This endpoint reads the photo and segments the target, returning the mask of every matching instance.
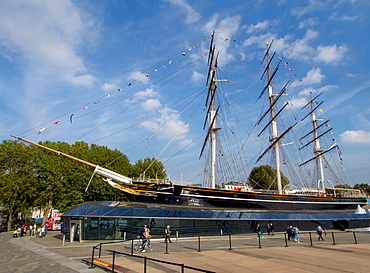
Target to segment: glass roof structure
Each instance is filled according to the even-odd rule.
[[[99,217],[122,218],[160,218],[216,220],[254,220],[258,221],[265,220],[275,220],[279,221],[288,220],[308,221],[339,220],[370,220],[370,213],[355,214],[355,211],[301,211],[297,212],[289,211],[278,211],[235,209],[225,209],[205,207],[177,206],[148,203],[120,202],[98,201],[100,202],[87,202],[76,206],[63,214],[63,217]]]

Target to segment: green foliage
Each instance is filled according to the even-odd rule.
[[[355,189],[359,189],[370,190],[370,185],[366,183],[362,183],[358,184],[355,184],[353,188]]]
[[[9,221],[17,218],[19,214],[24,215],[29,211],[30,205],[34,202],[37,193],[37,189],[35,186],[36,179],[35,178],[35,165],[29,160],[31,157],[31,148],[19,142],[5,140],[0,146],[0,204],[2,204],[7,212]]]
[[[87,192],[85,189],[93,173],[92,167],[32,145],[26,145],[21,142],[6,139],[0,146],[0,203],[11,218],[16,219],[20,214],[24,215],[33,207],[45,209],[51,206],[63,212],[80,203],[90,201],[126,201],[127,199],[124,193],[112,187],[97,175],[94,175]],[[118,150],[112,150],[104,146],[92,145],[82,142],[77,142],[72,145],[64,142],[51,142],[47,141],[39,144],[111,170],[129,177],[138,177],[146,170],[145,177],[156,178],[165,178],[166,174],[162,163],[155,160],[147,158],[137,161],[135,165],[130,164],[129,159]]]
[[[261,165],[263,166],[254,167],[251,172],[249,178],[249,182],[252,187],[257,189],[272,190],[277,190],[276,174],[276,170],[274,169],[269,165]],[[282,186],[283,188],[290,183],[288,179],[285,175],[281,173]]]
[[[353,188],[349,185],[347,184],[343,184],[341,185],[337,185],[333,187],[336,188],[340,188],[347,189],[351,189]]]
[[[162,179],[166,177],[166,172],[164,171],[164,167],[162,163],[158,161],[154,158],[150,159],[151,158],[146,158],[143,160],[138,160],[134,166],[134,171],[133,175],[136,177],[142,177],[156,179]]]

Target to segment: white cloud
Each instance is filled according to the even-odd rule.
[[[321,69],[319,68],[315,68],[317,69],[312,69],[309,71],[307,73],[306,77],[303,78],[303,81],[307,84],[312,84],[321,83],[323,78],[325,77],[325,76],[321,74]]]
[[[141,125],[148,130],[153,131],[157,131],[157,135],[158,139],[163,139],[172,140],[176,135],[176,139],[184,139],[186,134],[189,130],[188,126],[185,126],[184,122],[181,121],[177,111],[169,108],[163,108],[160,113],[160,115],[155,117],[155,118],[150,120],[144,121]]]
[[[337,45],[332,45],[334,46],[318,46],[317,50],[318,52],[318,56],[314,59],[317,61],[321,61],[327,63],[331,63],[340,61],[348,50],[349,49],[345,46],[341,46],[337,47]]]
[[[142,100],[146,98],[154,97],[157,96],[157,93],[152,89],[149,88],[144,91],[140,91],[135,94],[133,99],[135,103],[136,102]]]
[[[250,25],[247,30],[247,33],[250,33],[259,31],[264,30],[268,28],[270,24],[268,20],[264,20],[266,21],[260,22],[254,25]]]
[[[235,35],[239,29],[241,18],[239,15],[229,16],[225,18],[218,22],[219,16],[218,14],[214,14],[210,20],[210,21],[205,24],[204,30],[208,33],[211,33],[214,29],[216,33],[216,38],[219,37],[231,39]],[[216,47],[217,45],[217,50],[221,53],[219,57],[226,56],[232,59],[232,56],[228,55],[227,50],[230,45],[229,43],[225,43],[224,41],[219,39],[215,39]]]
[[[300,22],[298,26],[298,28],[302,29],[306,28],[310,26],[317,25],[318,23],[318,18],[314,17],[310,17],[312,18],[309,18],[305,20]]]
[[[314,93],[317,91],[313,88],[310,87],[306,88],[300,91],[298,95],[299,97],[302,96],[306,96],[312,92],[313,93]]]
[[[357,128],[370,128],[370,123],[369,119],[365,116],[365,113],[369,113],[369,110],[368,110],[364,113],[360,113],[356,114],[354,118],[353,118],[355,125],[356,123]]]
[[[206,33],[210,33],[214,30],[218,20],[219,15],[216,13],[214,14],[213,14],[210,20],[204,25],[204,29]]]
[[[359,19],[359,16],[350,16],[344,15],[338,18],[337,19],[337,20],[342,21],[354,21]]]
[[[316,68],[314,69],[310,69],[312,70],[308,71],[305,77],[298,81],[293,82],[291,85],[293,87],[299,86],[306,85],[318,84],[322,82],[322,80],[325,76],[321,74],[321,70],[320,68]]]
[[[370,132],[365,131],[361,130],[357,130],[359,131],[345,131],[344,133],[340,134],[340,138],[343,143],[348,144],[361,144],[370,145]]]
[[[102,87],[103,90],[106,91],[113,91],[111,90],[117,89],[117,85],[115,84],[104,83]]]
[[[130,73],[128,77],[129,80],[134,80],[142,82],[145,84],[147,84],[149,81],[149,77],[147,77],[144,75],[146,74],[139,71],[135,71],[131,73]]]
[[[286,49],[284,53],[288,58],[306,60],[310,59],[311,57],[314,53],[314,49],[309,45],[309,42],[317,37],[318,37],[318,32],[310,29],[309,28],[306,32],[305,36],[301,39],[295,41],[289,45]]]
[[[310,94],[310,93],[315,94],[321,93],[324,92],[328,92],[333,90],[339,87],[335,85],[327,85],[322,87],[321,87],[317,89],[310,87],[307,88],[299,92],[298,96],[306,96]]]
[[[343,95],[333,97],[333,99],[328,103],[326,107],[327,111],[336,107],[346,102],[360,92],[369,88],[370,86],[370,81],[369,81],[361,83],[361,84],[352,90],[348,90],[345,92],[341,94]]]
[[[184,139],[186,140],[181,141],[180,145],[182,146],[180,147],[184,147],[192,145],[193,141],[189,139]]]
[[[95,34],[90,19],[84,14],[70,1],[45,1],[11,1],[3,2],[0,11],[0,37],[2,44],[7,50],[4,54],[12,56],[15,53],[20,54],[18,60],[29,73],[37,73],[41,74],[46,72],[50,75],[62,76],[60,79],[68,80],[71,84],[84,85],[89,85],[94,80],[93,76],[86,74],[86,69],[83,58],[77,52],[79,46],[84,42],[92,38]],[[84,76],[76,76],[79,74]]]
[[[196,71],[194,71],[191,78],[192,81],[198,83],[204,81],[205,77],[205,75]]]
[[[186,14],[186,18],[185,23],[188,24],[193,23],[199,21],[200,17],[201,17],[199,13],[194,10],[189,3],[185,0],[165,0],[167,1],[171,3],[171,4],[180,8],[180,10],[185,12]]]
[[[297,97],[290,100],[291,105],[295,107],[296,108],[301,108],[305,105],[307,104],[308,100],[308,96],[306,97],[301,97],[299,98]]]
[[[158,108],[162,105],[160,101],[156,99],[150,99],[146,100],[143,104],[142,102],[142,108],[146,111],[150,111]]]
[[[317,11],[322,9],[327,4],[325,1],[315,0],[309,0],[307,5],[302,7],[303,6],[292,9],[291,13],[298,18],[299,18],[311,12]]]
[[[360,16],[358,15],[354,16],[342,15],[338,15],[338,12],[333,12],[333,13],[329,18],[330,20],[335,21],[352,21],[359,20]]]
[[[75,77],[68,77],[66,78],[70,81],[69,82],[75,85],[90,86],[92,86],[96,79],[95,77],[89,74],[85,74],[87,75],[83,75]]]

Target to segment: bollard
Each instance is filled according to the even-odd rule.
[[[229,234],[229,249],[227,250],[232,250],[231,241],[231,234]]]
[[[285,247],[288,247],[288,241],[287,243],[288,239],[287,241],[287,235],[288,234],[284,233],[285,241]]]
[[[134,241],[132,238],[131,243],[131,255],[133,255]]]
[[[62,243],[61,247],[64,247],[65,243],[65,235],[63,235],[62,239]]]
[[[259,244],[258,248],[262,248],[261,243],[261,237],[258,237],[258,246]]]
[[[335,243],[334,232],[332,232],[332,237],[333,245],[337,244]]]
[[[310,241],[310,245],[313,246],[313,244],[311,232],[309,232]]]
[[[354,240],[354,244],[357,244],[357,240],[356,235],[354,230],[353,232]]]
[[[179,237],[178,231],[176,231],[176,241],[178,241],[178,237]]]
[[[164,243],[166,243],[165,248],[166,252],[163,254],[169,254],[168,251],[168,240]]]
[[[201,252],[200,241],[200,236],[198,236],[198,251],[196,252]]]
[[[113,250],[112,265],[112,272],[115,272],[114,267],[115,269],[115,250]]]
[[[223,230],[221,228],[220,232],[221,238],[223,235]]]
[[[127,236],[126,238],[126,232],[125,230],[123,240],[126,241]],[[126,242],[124,242],[124,243],[125,243]]]

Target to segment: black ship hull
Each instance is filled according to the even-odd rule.
[[[129,201],[138,202],[145,202],[170,205],[180,205],[204,207],[249,209],[272,210],[282,210],[286,211],[303,210],[356,210],[358,205],[362,206],[366,205],[366,198],[353,198],[303,195],[291,195],[251,192],[238,192],[223,190],[215,190],[203,188],[191,187],[175,186],[172,188],[163,189],[157,191],[155,196],[149,196],[128,194]]]

